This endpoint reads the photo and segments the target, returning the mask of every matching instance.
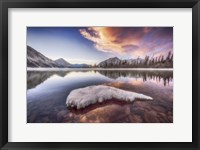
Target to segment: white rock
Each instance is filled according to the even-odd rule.
[[[83,88],[76,89],[70,92],[70,93],[67,98],[66,103],[68,107],[76,107],[77,109],[84,108],[89,105],[94,104],[98,102],[100,103],[107,100],[113,99],[117,99],[123,101],[127,101],[131,102],[135,100],[136,99],[141,99],[152,100],[154,99],[150,97],[143,94],[141,94],[133,92],[123,90],[109,86],[103,85],[99,85],[95,86],[90,86]]]

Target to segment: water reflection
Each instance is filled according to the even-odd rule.
[[[122,70],[99,70],[98,72],[103,75],[110,78],[115,79],[120,78],[118,77],[122,77],[137,78],[135,79],[140,78],[142,78],[144,82],[145,81],[150,80],[155,80],[161,82],[161,78],[163,81],[163,83],[165,87],[167,83],[168,85],[171,80],[172,82],[173,76],[173,72],[171,71],[151,71],[153,70],[148,71],[136,70],[138,71]]]
[[[34,123],[48,123],[55,122],[53,123],[70,122],[115,122],[127,122],[129,123],[134,122],[138,123],[141,122],[154,123],[158,122],[163,123],[173,122],[173,71],[156,71],[110,70],[85,70],[83,71],[78,70],[74,71],[27,71],[27,122]],[[153,97],[154,101],[136,101],[132,103],[125,103],[114,100],[100,104],[91,105],[87,108],[80,110],[75,110],[66,108],[65,104],[68,94],[74,89],[75,89],[92,85],[98,85],[100,84],[104,84],[126,90],[145,94]]]
[[[73,120],[73,122],[82,122],[80,123],[88,122],[92,123],[93,122],[97,123],[102,122],[127,123],[131,123],[129,122],[136,123],[140,123],[144,122],[149,123],[162,123],[173,122],[172,112],[170,111],[166,112],[164,107],[163,106],[155,105],[150,101],[136,101],[135,100],[134,105],[128,104],[126,104],[122,102],[110,101],[112,102],[107,102],[103,104],[97,104],[97,106],[88,106],[90,107],[83,110],[78,110],[70,111],[68,114],[67,112],[65,118],[63,118],[63,122],[69,122]],[[94,108],[89,108],[91,107],[96,107]]]
[[[33,88],[42,83],[46,80],[54,75],[57,75],[61,77],[65,77],[73,73],[73,76],[79,76],[78,72],[79,73],[97,73],[102,75],[111,79],[117,79],[121,77],[135,78],[136,80],[142,77],[143,81],[151,80],[155,80],[163,83],[165,87],[170,82],[172,82],[173,78],[173,71],[142,71],[136,70],[132,71],[128,70],[99,70],[89,71],[85,70],[83,71],[28,71],[27,74],[27,88],[29,89]]]
[[[40,71],[42,72],[36,71],[28,71],[27,74],[27,88],[29,89],[33,88],[42,83],[46,80],[52,76],[56,74],[57,75],[62,77],[66,76],[69,72],[70,71],[63,72],[65,71],[58,71],[50,72],[46,72]]]

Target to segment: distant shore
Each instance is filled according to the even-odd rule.
[[[86,71],[84,70],[88,71],[87,70],[89,71],[96,70],[139,70],[143,71],[141,70],[148,71],[173,71],[173,68],[32,68],[28,67],[27,70],[28,71],[74,71],[78,70],[77,71],[81,70]]]

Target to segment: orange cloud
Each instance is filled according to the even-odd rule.
[[[87,29],[80,29],[80,33],[87,39],[93,42],[94,42],[94,44],[95,48],[101,51],[108,52],[114,52],[119,53],[123,52],[123,50],[120,44],[115,44],[113,41],[117,38],[111,34],[113,33],[107,32],[109,31],[105,28],[99,27],[92,27]]]
[[[146,28],[140,27],[90,27],[88,28],[83,28],[79,30],[83,37],[93,42],[96,49],[100,51],[113,53],[118,54],[131,55],[136,57],[145,55],[147,53],[151,51],[155,51],[156,48],[161,48],[162,50],[162,46],[165,45],[165,41],[167,44],[171,39],[172,34],[167,31],[163,30],[163,28],[154,28],[144,27]],[[161,38],[164,37],[163,39]]]

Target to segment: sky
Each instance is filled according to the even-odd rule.
[[[173,27],[27,27],[27,44],[39,52],[53,60],[63,58],[70,63],[75,64],[85,63],[93,65],[98,63],[106,59],[113,57],[117,57],[121,59],[142,58],[146,56],[155,57],[162,55],[166,56],[169,51],[173,51]]]

